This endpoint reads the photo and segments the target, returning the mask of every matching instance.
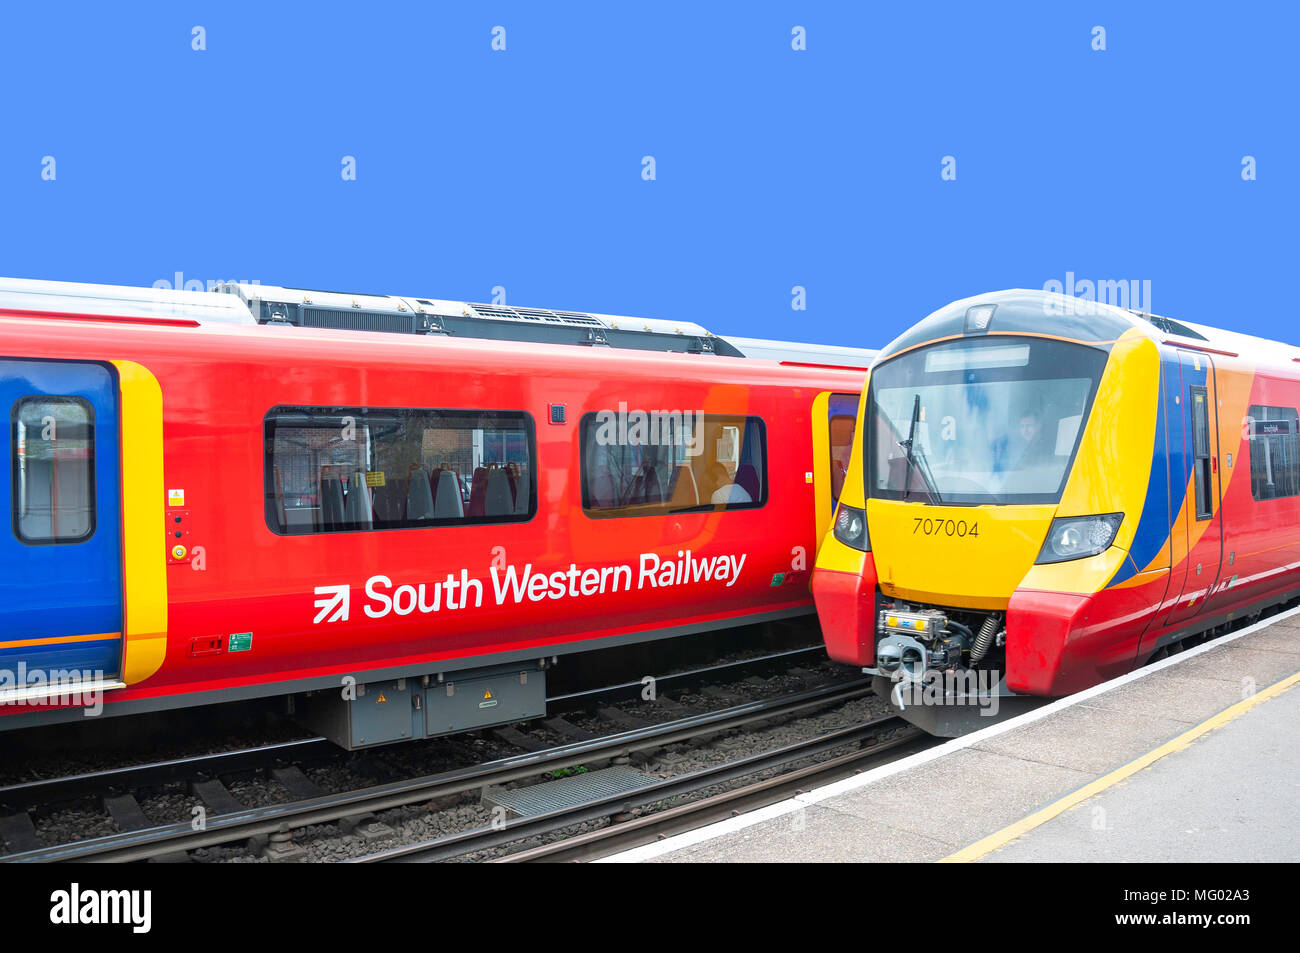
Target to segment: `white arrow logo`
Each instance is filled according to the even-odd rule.
[[[323,621],[348,621],[350,605],[350,587],[347,585],[315,587],[315,595],[327,597],[318,599],[313,604],[320,610],[313,621],[313,625]]]

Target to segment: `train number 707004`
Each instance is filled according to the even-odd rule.
[[[978,537],[978,521],[968,523],[964,520],[938,519],[915,517],[914,535],[936,536],[940,535],[962,537]]]

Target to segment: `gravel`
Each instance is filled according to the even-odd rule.
[[[767,751],[889,713],[887,704],[872,695],[845,703],[717,734],[706,740],[671,745],[635,759],[640,770],[659,778],[674,777]],[[497,739],[489,729],[465,735],[400,744],[300,765],[307,777],[327,793],[340,793],[391,780],[432,775],[517,754],[520,750]],[[333,823],[294,830],[291,837],[309,862],[340,862],[402,844],[416,843],[488,826],[494,818],[477,791],[380,812],[373,818],[391,832],[386,837],[365,837],[366,826],[347,830]],[[36,764],[23,757],[0,773],[0,784],[247,747],[304,736],[293,724],[254,719],[247,733],[195,734],[188,739],[150,747],[147,753],[108,746],[81,751],[58,750]],[[803,659],[798,670],[765,678],[755,676],[700,692],[666,691],[677,704],[699,712],[717,711],[737,702],[778,697],[851,676],[853,672],[829,662]],[[34,812],[33,818],[41,844],[50,846],[117,833],[115,826],[97,799],[87,799]],[[135,793],[144,813],[154,825],[189,823],[200,800],[182,782]],[[247,808],[290,801],[289,791],[269,776],[250,773],[224,779],[229,792]],[[264,863],[265,837],[249,842],[192,850],[190,860],[202,863]],[[680,714],[661,701],[632,700],[597,705],[617,710],[640,722],[655,723]],[[623,729],[589,709],[561,713],[565,720],[596,735],[607,735]],[[549,747],[571,740],[537,722],[512,726]],[[484,859],[542,842],[544,838],[533,838],[460,859]],[[754,776],[660,804],[669,807],[754,780]],[[608,822],[603,819],[569,828],[562,836],[601,828]],[[554,779],[551,772],[509,784],[515,787]],[[757,651],[732,653],[738,658],[767,654]],[[656,808],[656,804],[635,809],[636,816]],[[582,765],[593,770],[604,763]]]

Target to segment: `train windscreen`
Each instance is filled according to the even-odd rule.
[[[870,386],[866,491],[870,497],[950,504],[1026,504],[1059,502],[1108,355],[1104,350],[1055,340],[1024,337],[966,339],[920,348],[883,363],[873,371]]]

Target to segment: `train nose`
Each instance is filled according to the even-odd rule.
[[[875,569],[882,595],[917,603],[989,610],[1004,610],[1010,598],[1034,564],[1056,509],[1055,505],[982,506],[974,507],[941,506],[873,499],[869,501],[868,517],[875,559]]]

